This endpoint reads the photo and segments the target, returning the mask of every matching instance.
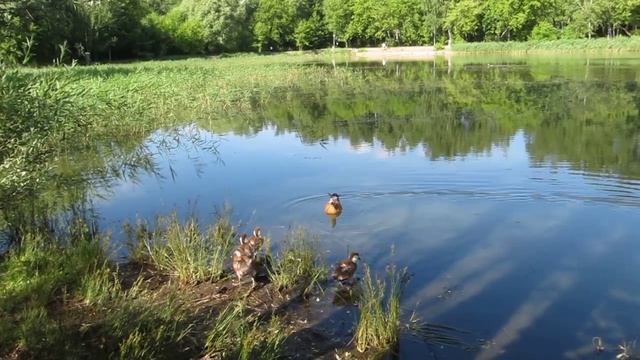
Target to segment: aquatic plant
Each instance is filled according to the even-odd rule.
[[[159,270],[176,277],[183,283],[194,283],[221,279],[224,275],[225,265],[229,257],[233,241],[234,231],[229,219],[229,211],[225,210],[205,232],[201,231],[198,221],[193,217],[181,223],[176,214],[166,217],[159,217],[155,229],[151,231],[143,229],[136,231],[137,235],[146,237],[138,240],[145,250],[142,256],[139,248],[135,255],[139,258],[143,257]]]
[[[357,350],[361,352],[369,350],[375,352],[381,352],[389,350],[397,345],[402,326],[400,320],[401,314],[400,303],[404,287],[408,279],[407,269],[397,270],[395,266],[388,266],[386,270],[387,280],[373,279],[369,267],[365,266],[362,284],[363,290],[359,300],[359,306],[360,312],[355,333],[355,342]]]
[[[328,272],[319,255],[315,240],[309,232],[301,227],[290,230],[283,242],[281,251],[277,254],[275,262],[270,270],[270,275],[271,281],[275,287],[281,291],[291,290],[298,287],[303,295],[308,295],[315,288],[320,288],[321,283],[325,281],[327,276]]]

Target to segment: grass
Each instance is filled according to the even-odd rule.
[[[228,211],[224,211],[207,231],[201,232],[194,218],[181,223],[175,216],[163,217],[158,228],[151,230],[140,224],[127,230],[142,244],[134,255],[137,262],[142,259],[151,262],[156,272],[123,270],[110,261],[104,249],[109,248],[103,238],[81,226],[67,232],[68,240],[60,244],[52,233],[26,233],[22,242],[11,249],[0,264],[0,358],[96,358],[157,359],[190,358],[205,356],[214,359],[277,359],[283,357],[283,343],[292,332],[280,313],[261,312],[247,305],[249,298],[231,295],[229,305],[220,307],[200,307],[194,299],[196,281],[218,281],[225,267],[233,231]],[[290,233],[275,268],[290,275],[281,283],[288,289],[309,290],[327,274],[312,245],[311,236],[301,228]],[[180,283],[168,281],[158,284],[152,279],[164,279],[167,274],[176,276]]]
[[[210,358],[219,358],[256,359],[276,359],[281,358],[281,346],[288,334],[283,322],[279,317],[272,315],[268,321],[262,321],[254,314],[248,314],[245,306],[241,301],[230,304],[222,310],[213,322],[212,326],[208,332],[205,347],[206,355]]]
[[[556,52],[576,52],[590,50],[625,51],[640,51],[640,36],[633,36],[631,37],[597,38],[591,39],[569,39],[549,40],[518,42],[513,41],[507,42],[487,42],[457,43],[453,45],[452,49],[456,52],[466,53],[485,52],[545,52],[549,51]]]
[[[355,334],[355,342],[357,350],[361,352],[370,351],[375,353],[387,351],[395,347],[398,343],[400,333],[402,328],[400,303],[404,287],[408,279],[407,269],[398,270],[393,266],[387,267],[387,280],[382,280],[378,278],[373,279],[369,267],[365,265],[363,283],[363,290],[359,300],[360,313]]]
[[[230,221],[229,210],[225,210],[219,215],[215,222],[203,232],[200,227],[196,218],[189,218],[184,224],[179,221],[176,214],[166,217],[159,217],[154,230],[148,230],[146,225],[140,223],[134,230],[128,225],[126,229],[134,243],[133,254],[135,259],[149,263],[159,270],[175,277],[181,282],[187,284],[193,284],[198,282],[219,280],[224,277],[226,263],[230,255],[233,243],[234,229]]]
[[[326,267],[318,255],[318,250],[316,245],[317,241],[304,228],[295,228],[288,233],[283,243],[282,249],[276,258],[276,261],[270,272],[270,278],[275,287],[281,291],[288,291],[294,289],[300,289],[301,294],[304,296],[308,295],[314,288],[320,288],[321,284],[326,280],[328,272]]]

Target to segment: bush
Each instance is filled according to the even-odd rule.
[[[529,37],[529,40],[555,40],[559,38],[559,30],[555,28],[552,24],[546,21],[542,21],[535,26],[532,31]]]
[[[148,15],[142,20],[145,27],[145,33],[151,36],[147,43],[149,44],[150,50],[160,55],[168,53],[175,54],[202,54],[205,50],[204,30],[202,24],[197,19],[189,18],[181,9],[174,9],[165,15],[160,15],[156,13],[152,13]]]

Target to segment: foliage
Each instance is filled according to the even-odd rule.
[[[254,26],[255,45],[259,50],[266,49],[271,50],[272,48],[279,49],[285,49],[291,45],[295,25],[294,24],[295,9],[291,6],[289,2],[278,0],[261,0],[256,11]]]
[[[559,33],[564,38],[631,36],[640,23],[640,0],[499,0],[491,1],[469,0],[290,0],[76,0],[14,0],[0,4],[0,63],[18,65],[31,62],[48,63],[59,56],[58,46],[67,42],[67,63],[77,60],[81,64],[114,59],[190,54],[213,54],[253,50],[285,50],[295,48],[320,48],[329,46],[332,40],[347,45],[379,45],[383,42],[393,45],[420,45],[426,42],[440,44],[447,39],[470,41],[513,41],[552,39]]]
[[[186,16],[186,21],[192,21],[200,24],[203,38],[206,44],[206,50],[210,53],[217,53],[225,51],[230,52],[248,50],[251,45],[251,37],[250,26],[247,26],[251,21],[255,6],[253,1],[239,0],[183,0],[179,8],[183,10]]]
[[[548,22],[544,21],[537,24],[533,29],[529,38],[529,40],[554,40],[558,39],[559,35],[559,31],[551,24]]]
[[[323,12],[325,16],[325,20],[327,25],[327,30],[333,33],[336,41],[343,41],[348,44],[348,27],[351,21],[352,13],[352,0],[323,0]]]
[[[34,190],[50,174],[51,168],[46,162],[56,153],[60,144],[71,143],[72,139],[78,144],[80,139],[75,137],[87,127],[84,117],[90,110],[82,100],[86,94],[85,90],[71,86],[71,80],[57,75],[32,77],[13,70],[0,70],[0,134],[0,197],[5,198]]]
[[[310,18],[301,20],[296,26],[294,33],[294,38],[297,46],[300,50],[319,47],[327,43],[327,31],[319,10],[314,12]]]

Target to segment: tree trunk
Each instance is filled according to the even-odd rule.
[[[448,45],[450,49],[452,45],[452,33],[451,28],[449,28],[447,29],[448,33]]]
[[[334,30],[333,34],[332,49],[335,49],[336,41],[336,35]]]

